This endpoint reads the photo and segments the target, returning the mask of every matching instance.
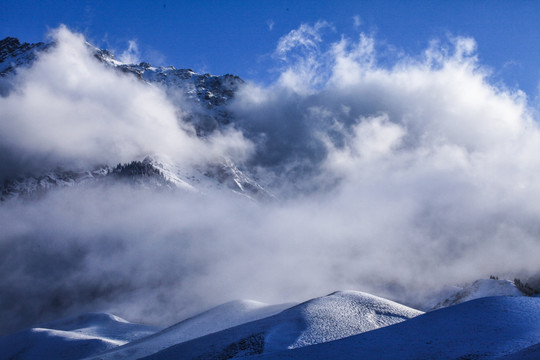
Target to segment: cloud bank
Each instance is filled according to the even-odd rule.
[[[376,39],[366,34],[332,43],[325,42],[324,32],[332,27],[328,24],[304,25],[284,36],[277,46],[276,59],[281,75],[275,84],[265,87],[247,83],[228,110],[234,114],[233,128],[206,139],[197,138],[177,114],[183,113],[163,91],[103,68],[86,50],[81,37],[61,28],[56,34],[58,46],[16,77],[15,91],[0,100],[2,155],[14,166],[0,169],[3,177],[31,167],[83,165],[126,161],[151,153],[166,154],[180,163],[195,163],[235,151],[280,198],[271,202],[254,202],[224,191],[201,194],[155,192],[122,185],[108,185],[59,190],[33,202],[8,201],[0,205],[1,287],[0,304],[4,332],[43,320],[84,311],[108,310],[133,320],[152,321],[168,325],[206,307],[240,297],[272,302],[302,300],[340,289],[355,289],[414,303],[423,291],[495,274],[530,274],[538,271],[540,198],[540,131],[524,94],[491,85],[488,72],[478,61],[473,39],[457,38],[431,43],[424,53],[380,61]]]

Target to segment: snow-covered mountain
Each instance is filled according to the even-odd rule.
[[[0,76],[6,76],[15,72],[18,67],[31,65],[34,60],[35,60],[38,53],[46,49],[51,45],[43,43],[28,44],[30,43],[22,43],[16,38],[8,37],[0,41]]]
[[[142,158],[135,158],[130,162],[123,164],[111,164],[89,168],[66,168],[61,166],[38,173],[32,173],[5,180],[0,186],[0,200],[22,196],[26,197],[43,193],[53,188],[93,183],[114,178],[131,179],[135,182],[148,186],[168,187],[191,191],[204,192],[209,189],[224,188],[249,197],[269,199],[274,196],[249,175],[249,170],[241,167],[228,157],[223,157],[218,161],[193,167],[151,154]],[[116,60],[111,52],[96,48],[87,43],[96,58],[105,65],[121,72],[130,74],[151,86],[159,86],[165,89],[172,100],[179,97],[174,95],[179,93],[184,110],[183,120],[192,125],[198,136],[203,137],[230,123],[231,116],[227,109],[227,105],[244,81],[235,75],[218,76],[207,74],[198,74],[189,69],[177,69],[173,67],[152,67],[149,63],[126,64]],[[21,43],[18,39],[10,37],[0,41],[0,78],[8,78],[16,75],[18,69],[31,66],[41,53],[55,46],[54,42],[50,44],[39,43],[35,44]]]
[[[119,164],[114,167],[105,165],[91,169],[66,169],[58,168],[41,174],[15,178],[6,180],[0,188],[0,201],[20,197],[27,198],[42,195],[48,190],[79,185],[89,185],[103,183],[107,181],[121,181],[139,185],[144,187],[161,188],[172,190],[176,189],[193,192],[203,192],[215,189],[227,189],[239,194],[260,199],[271,199],[273,195],[241,170],[231,160],[225,159],[220,163],[209,164],[194,168],[186,168],[172,162],[150,157],[146,157],[141,161],[136,160],[129,163]]]
[[[206,118],[206,122],[199,120],[197,130],[202,133],[210,132],[221,124],[227,124],[229,115],[224,107],[234,96],[239,87],[245,82],[237,76],[229,74],[219,76],[208,74],[199,74],[190,69],[177,69],[173,66],[163,67],[154,67],[145,61],[138,64],[126,64],[116,59],[113,53],[107,50],[97,48],[87,43],[96,58],[105,64],[122,72],[132,74],[145,82],[163,85],[170,91],[180,91],[186,99],[200,105],[196,115],[204,114],[212,119]],[[8,37],[0,41],[0,76],[4,77],[14,75],[18,68],[31,66],[40,53],[56,45],[52,43],[21,43],[18,38]]]
[[[190,69],[177,69],[173,66],[163,67],[154,67],[145,61],[138,64],[126,64],[118,61],[110,51],[99,49],[87,44],[93,49],[95,57],[104,63],[123,72],[131,74],[148,83],[162,85],[171,93],[180,91],[185,99],[191,104],[190,111],[186,120],[196,125],[197,134],[202,135],[210,133],[217,128],[230,122],[231,116],[226,107],[244,81],[237,76],[229,74],[219,76],[208,74],[199,74]]]

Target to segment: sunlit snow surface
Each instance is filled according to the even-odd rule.
[[[104,360],[111,359],[131,359],[150,355],[173,345],[222,330],[238,325],[273,315],[292,305],[291,304],[269,305],[260,302],[247,300],[239,300],[230,302],[216,307],[196,316],[192,317],[161,331],[150,337],[134,342],[100,355],[95,358]]]
[[[324,297],[314,299],[290,308],[278,314],[254,322],[248,323],[177,345],[151,356],[146,359],[174,359],[180,357],[184,359],[199,358],[203,359],[222,358],[232,358],[257,354],[277,352],[311,345],[343,338],[400,322],[422,314],[421,312],[379,297],[356,291],[345,291],[334,293]]]

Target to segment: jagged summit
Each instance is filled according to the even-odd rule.
[[[8,57],[17,53],[26,51],[30,49],[36,45],[40,45],[43,43],[33,44],[23,43],[22,45],[18,39],[13,37],[7,37],[0,41],[0,61],[4,61]]]
[[[186,99],[195,105],[190,109],[192,113],[186,119],[196,125],[197,134],[205,135],[230,122],[231,116],[225,107],[234,96],[236,91],[245,83],[239,76],[228,74],[223,75],[199,74],[188,68],[178,69],[173,66],[166,66],[155,67],[146,61],[138,64],[128,64],[117,60],[111,51],[97,48],[87,42],[98,60],[125,73],[133,74],[138,78],[149,83],[158,84],[165,87],[169,92],[181,91]]]
[[[221,75],[199,74],[188,68],[178,69],[173,66],[167,66],[153,67],[149,62],[142,62],[138,64],[129,64],[123,63],[117,60],[111,51],[96,48],[89,44],[94,50],[94,56],[99,60],[109,65],[116,67],[125,72],[134,74],[139,78],[152,83],[157,83],[168,86],[179,87],[186,91],[187,97],[204,103],[208,106],[217,106],[222,105],[232,98],[240,86],[245,83],[240,77],[230,74]]]
[[[36,43],[21,43],[16,37],[7,37],[0,41],[0,76],[5,76],[14,71],[17,67],[31,64],[36,59],[36,51],[40,51],[50,46],[42,42]]]
[[[161,67],[153,67],[149,62],[142,62],[138,64],[128,64],[117,60],[112,52],[106,49],[100,49],[86,42],[87,47],[92,49],[95,58],[108,65],[117,68],[121,71],[134,74],[139,78],[147,82],[160,84],[170,88],[181,89],[190,100],[203,104],[205,108],[209,109],[213,107],[225,105],[230,100],[241,85],[245,83],[240,77],[230,74],[221,75],[199,74],[188,68],[178,69],[173,66]],[[21,43],[16,37],[8,37],[0,41],[0,76],[6,76],[20,66],[29,66],[36,59],[38,52],[46,49],[55,43]]]
[[[6,37],[6,38],[0,41],[0,59],[5,59],[5,57],[9,54],[13,52],[18,48],[21,47],[20,41],[16,38],[12,37]]]

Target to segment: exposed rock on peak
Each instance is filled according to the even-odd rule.
[[[21,44],[17,38],[11,37],[7,37],[0,41],[0,76],[5,76],[14,71],[17,67],[31,64],[36,57],[36,51],[45,49],[48,45],[41,42],[32,44],[26,42]]]

